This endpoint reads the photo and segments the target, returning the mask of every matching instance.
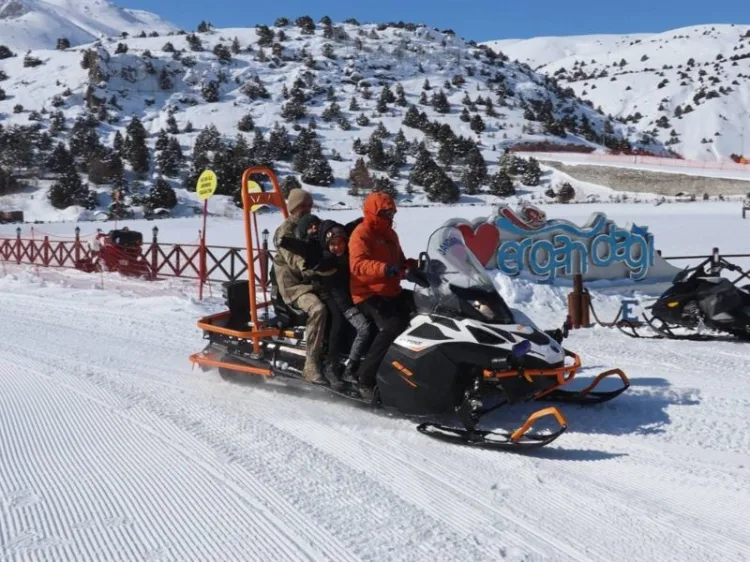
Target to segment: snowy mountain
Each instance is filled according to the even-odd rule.
[[[162,34],[179,29],[155,14],[146,11],[123,9],[105,0],[0,0],[0,43],[14,50],[23,51],[27,49],[54,49],[58,40],[65,37],[73,46],[91,42],[101,37],[118,36],[123,32],[130,34],[138,34],[145,30]]]
[[[570,87],[579,96],[625,123],[632,124],[690,159],[707,160],[727,159],[733,154],[750,154],[750,96],[748,90],[750,75],[750,25],[701,25],[652,34],[571,36],[567,37],[539,37],[530,39],[491,41],[487,45],[557,80],[561,87]]]
[[[410,24],[317,23],[303,17],[294,22],[280,20],[274,27],[223,29],[155,37],[109,38],[96,43],[62,50],[40,50],[0,59],[0,125],[4,125],[6,151],[0,151],[0,163],[26,177],[51,179],[36,181],[44,189],[61,173],[61,164],[47,164],[58,142],[65,142],[97,194],[97,203],[88,195],[74,197],[80,206],[110,205],[112,186],[125,187],[137,207],[140,194],[147,195],[160,176],[173,187],[193,188],[197,173],[209,165],[220,177],[219,194],[234,195],[242,168],[251,163],[270,163],[284,176],[293,173],[330,205],[358,206],[361,193],[349,193],[349,176],[360,158],[361,188],[392,187],[414,202],[494,202],[497,194],[541,197],[567,179],[546,168],[526,176],[523,163],[499,162],[504,148],[531,143],[558,143],[594,151],[631,144],[663,154],[665,147],[656,141],[643,146],[635,129],[611,120],[545,76],[453,34]],[[608,191],[595,186],[573,184],[578,199]],[[146,141],[144,150],[135,149],[130,136]],[[103,165],[117,176],[101,178]],[[82,216],[75,206],[65,216]],[[177,192],[183,202],[193,194]]]

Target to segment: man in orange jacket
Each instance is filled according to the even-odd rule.
[[[403,292],[400,283],[409,269],[417,265],[416,260],[407,260],[402,251],[397,234],[392,227],[397,205],[390,196],[381,192],[372,192],[364,201],[364,221],[354,229],[349,242],[350,270],[350,286],[353,302],[377,325],[378,331],[369,351],[360,365],[357,374],[360,390],[364,398],[372,399],[378,368],[392,342],[408,326],[412,305],[410,292]]]

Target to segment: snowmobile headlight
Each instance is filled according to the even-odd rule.
[[[667,307],[670,308],[674,308],[678,306],[680,304],[679,301],[672,301],[667,303]]]
[[[529,352],[531,348],[531,344],[529,340],[523,340],[513,346],[511,352],[514,358],[520,358],[524,356]]]

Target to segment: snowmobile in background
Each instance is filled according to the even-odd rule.
[[[106,235],[100,231],[89,246],[89,256],[79,260],[75,264],[75,268],[89,273],[99,271],[118,272],[124,276],[137,277],[153,280],[155,276],[149,263],[143,255],[143,237],[141,232],[129,230],[126,226],[121,229],[110,230]]]
[[[507,432],[496,432],[478,427],[487,414],[504,406],[522,401],[543,400],[585,404],[599,403],[614,398],[630,386],[627,377],[619,368],[600,374],[589,387],[577,392],[564,389],[581,367],[580,357],[562,347],[562,332],[545,333],[523,314],[508,307],[484,269],[465,244],[462,233],[454,227],[441,227],[430,236],[426,252],[420,254],[419,269],[415,274],[414,309],[408,328],[393,342],[378,370],[375,402],[369,403],[419,420],[418,430],[426,435],[454,443],[504,450],[524,450],[548,445],[565,431],[568,422],[554,406],[535,411],[520,428]],[[359,403],[365,402],[353,386],[340,391],[306,382],[301,376],[305,358],[304,326],[305,314],[283,302],[276,290],[265,304],[256,302],[256,276],[250,271],[248,280],[226,284],[227,311],[200,320],[198,324],[209,344],[203,351],[192,355],[190,360],[205,370],[216,367],[226,377],[248,374],[334,394]],[[268,175],[274,186],[274,192],[243,194],[248,251],[252,255],[251,205],[263,203],[279,206],[286,216],[286,207],[275,176],[268,168],[250,168],[246,173]],[[540,418],[555,418],[560,428],[543,434],[529,432]],[[610,376],[620,376],[622,387],[608,392],[594,390],[601,380]],[[258,320],[258,309],[269,308],[269,320]]]
[[[750,283],[740,287],[740,281],[746,280],[750,281],[750,271],[746,272],[739,266],[715,254],[694,267],[685,269],[677,274],[673,281],[673,285],[658,298],[655,303],[646,308],[651,311],[651,317],[644,313],[645,322],[656,332],[655,339],[672,339],[703,340],[726,339],[726,336],[708,334],[704,331],[712,331],[730,335],[741,340],[750,341]],[[741,275],[733,281],[721,276],[724,271],[736,272]],[[635,337],[643,337],[632,328]]]

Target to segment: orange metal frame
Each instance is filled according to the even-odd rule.
[[[206,331],[252,341],[254,353],[260,353],[260,342],[263,338],[289,336],[290,334],[278,329],[265,327],[258,314],[258,310],[270,306],[270,302],[257,302],[254,263],[252,259],[254,246],[253,231],[257,239],[257,226],[254,215],[251,210],[254,205],[267,205],[279,207],[285,220],[289,215],[277,176],[270,167],[250,167],[243,172],[241,180],[241,189],[248,270],[248,284],[250,308],[249,330],[241,331],[223,327],[219,323],[229,317],[228,311],[201,318],[198,322],[198,327]],[[201,352],[190,356],[191,362],[211,367],[225,367],[233,370],[266,376],[270,376],[270,370],[247,366],[221,362]],[[253,175],[263,175],[269,178],[273,187],[272,191],[250,193],[247,188],[248,183]],[[255,244],[260,245],[260,241],[256,239]]]

